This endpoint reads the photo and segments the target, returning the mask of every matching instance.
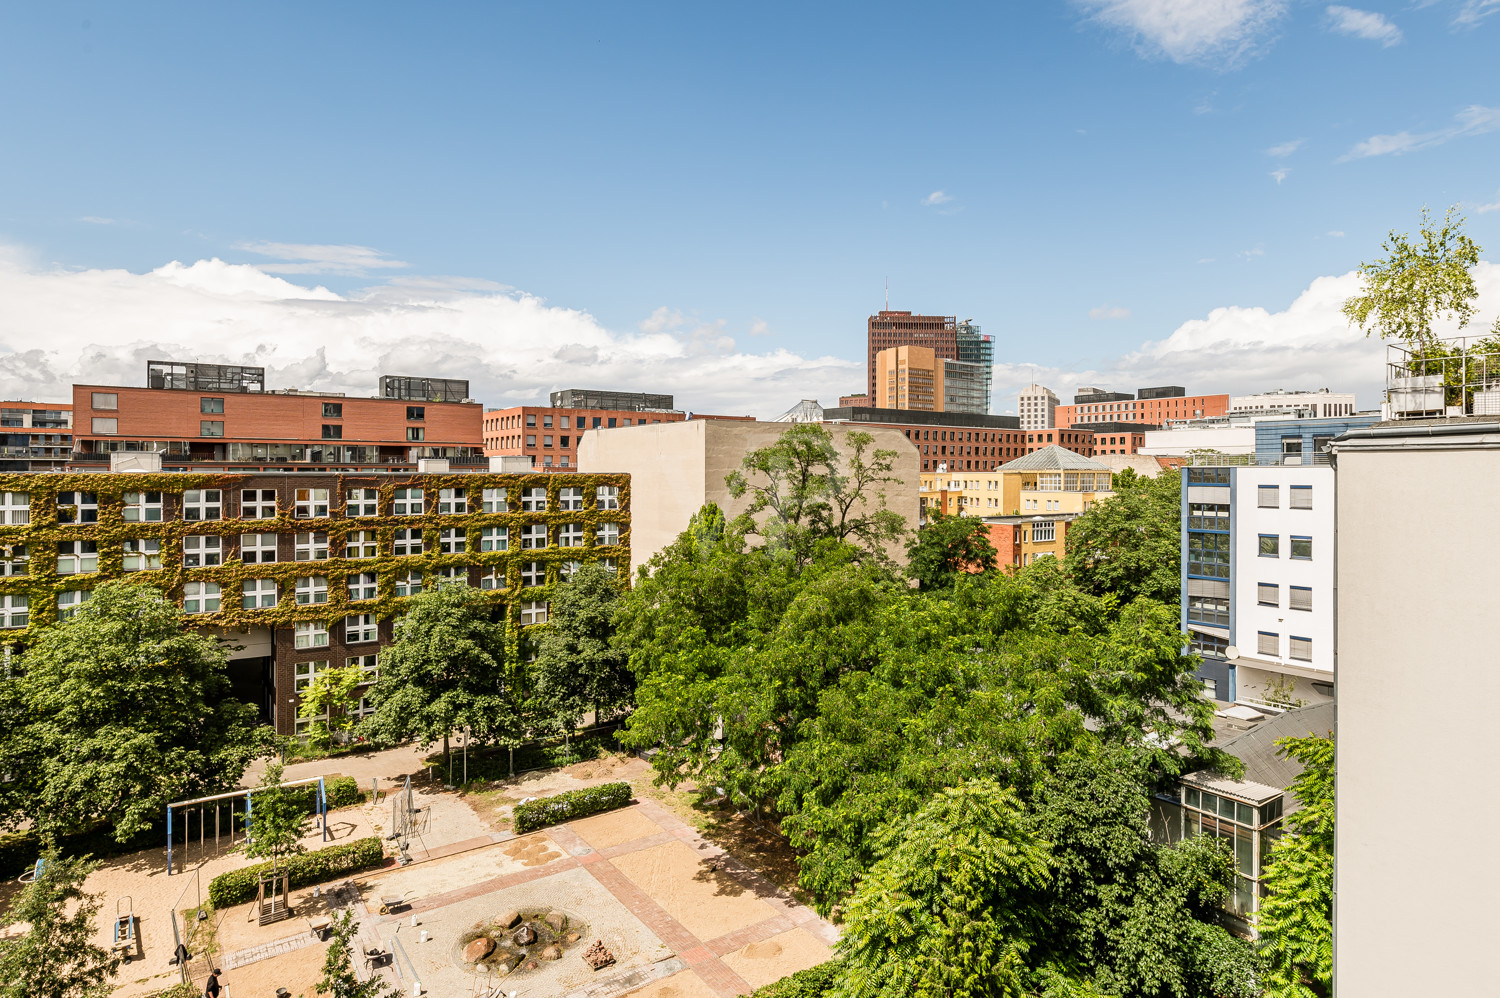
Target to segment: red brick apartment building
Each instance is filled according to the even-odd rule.
[[[958,360],[957,321],[953,316],[916,315],[909,311],[883,310],[867,319],[868,361],[867,381],[869,405],[879,398],[877,387],[877,354],[882,350],[902,346],[917,346],[932,349],[938,359]]]
[[[824,410],[824,422],[856,423],[894,428],[902,431],[920,451],[922,472],[936,472],[941,464],[949,471],[992,470],[1005,462],[1054,443],[1083,456],[1094,456],[1094,434],[1084,429],[1028,431],[1019,430],[1019,417],[857,407]]]
[[[74,445],[70,466],[77,471],[108,468],[111,454],[122,452],[159,452],[165,470],[225,471],[288,470],[313,472],[416,470],[418,459],[443,457],[454,467],[487,467],[481,439],[482,406],[466,398],[467,381],[381,377],[381,397],[364,398],[328,393],[264,390],[264,368],[150,361],[147,388],[78,384],[73,387]]]
[[[1138,423],[1147,424],[1154,429],[1170,421],[1220,416],[1228,412],[1230,397],[1226,394],[1146,398],[1116,397],[1109,401],[1087,402],[1056,406],[1055,425],[1060,428],[1080,426],[1092,428],[1091,424],[1106,423]]]

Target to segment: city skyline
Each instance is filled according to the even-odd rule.
[[[1014,412],[1016,391],[1034,380],[1066,396],[1087,383],[1124,390],[1162,382],[1235,395],[1280,387],[1355,390],[1364,409],[1378,403],[1380,345],[1347,328],[1337,308],[1388,229],[1415,230],[1421,205],[1460,204],[1482,246],[1500,237],[1500,183],[1489,166],[1500,143],[1500,94],[1467,67],[1484,65],[1500,7],[1459,1],[1370,9],[1248,0],[1175,7],[1136,0],[1082,0],[1001,11],[960,4],[935,14],[888,8],[804,11],[795,23],[774,7],[752,24],[721,11],[684,19],[664,8],[639,12],[455,8],[441,24],[392,6],[296,11],[297,32],[280,31],[276,11],[116,12],[84,5],[12,10],[5,15],[5,81],[29,98],[2,112],[17,153],[0,166],[10,197],[0,225],[0,395],[61,399],[72,381],[133,384],[147,355],[264,364],[276,386],[369,393],[381,372],[467,377],[487,406],[530,404],[563,387],[672,391],[691,409],[770,416],[809,396],[830,405],[862,384],[863,325],[891,284],[891,308],[974,319],[997,343],[992,412]],[[936,38],[935,71],[871,74],[868,66],[901,63],[913,38]],[[1500,312],[1500,266],[1482,263],[1479,332]],[[681,53],[718,52],[712,70]]]

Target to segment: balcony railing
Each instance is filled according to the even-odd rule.
[[[1500,348],[1493,337],[1454,337],[1433,340],[1425,346],[1387,345],[1385,416],[1395,420],[1472,416],[1500,416]]]

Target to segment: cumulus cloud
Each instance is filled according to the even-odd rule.
[[[380,374],[418,374],[469,379],[473,395],[492,407],[535,402],[564,387],[601,387],[672,392],[682,407],[700,411],[769,417],[803,396],[833,398],[864,377],[863,361],[774,350],[750,352],[739,349],[718,322],[696,322],[666,308],[627,333],[608,329],[586,312],[550,305],[538,298],[490,283],[453,278],[409,279],[346,295],[265,273],[260,267],[215,259],[170,263],[144,274],[118,270],[67,271],[34,266],[15,248],[0,246],[0,392],[6,398],[69,400],[73,383],[141,385],[147,359],[174,358],[266,366],[269,385],[373,396]]]
[[[1153,385],[1183,385],[1191,392],[1245,394],[1280,387],[1355,391],[1360,408],[1375,408],[1381,400],[1384,374],[1384,346],[1378,339],[1368,339],[1350,326],[1339,308],[1360,286],[1358,274],[1318,277],[1284,310],[1236,306],[1215,308],[1207,316],[1184,322],[1166,338],[1149,342],[1103,364],[1089,368],[1049,366],[1022,362],[997,365],[994,379],[996,408],[1003,408],[1032,380],[1045,385],[1069,399],[1077,387],[1091,385],[1126,391]],[[1469,328],[1485,329],[1500,310],[1500,265],[1482,262],[1473,271],[1479,292],[1479,314]],[[1440,334],[1453,333],[1451,325],[1439,324]]]
[[[387,255],[373,248],[355,245],[302,244],[258,241],[239,244],[236,248],[261,256],[279,258],[278,262],[254,265],[259,269],[268,273],[336,275],[362,277],[374,270],[407,268],[408,264],[402,261],[390,259]]]
[[[1268,156],[1279,159],[1288,157],[1297,151],[1305,140],[1300,138],[1276,145],[1266,150]]]
[[[1326,8],[1330,29],[1335,32],[1366,40],[1378,42],[1385,48],[1395,45],[1403,41],[1403,34],[1397,26],[1380,14],[1340,5],[1331,5]]]
[[[1342,230],[1331,230],[1326,233],[1327,237],[1336,238],[1343,238],[1347,234]]]
[[[1341,158],[1339,162],[1382,155],[1402,154],[1439,145],[1456,138],[1480,135],[1500,129],[1500,108],[1472,105],[1458,112],[1450,125],[1430,131],[1414,133],[1406,131],[1392,134],[1375,135],[1359,143]]]
[[[1090,319],[1105,320],[1124,319],[1130,315],[1130,311],[1127,307],[1115,306],[1101,306],[1090,309],[1089,314]]]
[[[1500,210],[1500,200],[1493,202],[1476,205],[1474,209],[1477,214],[1485,214]]]
[[[1257,53],[1269,40],[1273,28],[1287,10],[1286,0],[1074,0],[1075,4],[1097,22],[1126,35],[1143,55],[1185,63],[1209,64],[1221,68],[1233,68]]]
[[[936,190],[921,199],[920,203],[924,206],[936,206],[945,204],[953,201],[952,197],[942,190]]]

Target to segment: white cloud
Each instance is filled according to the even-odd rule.
[[[107,226],[119,224],[119,220],[111,218],[98,216],[83,216],[77,219],[80,222],[96,225],[103,225]]]
[[[1419,133],[1403,132],[1374,136],[1357,144],[1350,151],[1340,158],[1340,162],[1356,159],[1391,154],[1402,154],[1439,145],[1455,138],[1484,134],[1500,129],[1500,108],[1472,105],[1457,113],[1452,124],[1444,128]]]
[[[1019,363],[996,365],[994,406],[1005,406],[1033,379],[1068,398],[1078,386],[1093,385],[1131,391],[1141,386],[1172,384],[1185,386],[1190,392],[1246,394],[1276,387],[1355,390],[1360,408],[1375,408],[1380,401],[1384,375],[1384,344],[1351,328],[1339,308],[1360,286],[1357,273],[1317,278],[1284,310],[1236,306],[1216,308],[1205,317],[1184,322],[1165,339],[1149,342],[1101,366],[1084,369]],[[1479,292],[1479,315],[1468,328],[1486,329],[1500,308],[1500,265],[1481,261],[1473,271]],[[1440,324],[1439,333],[1453,332],[1450,325]]]
[[[682,407],[697,411],[773,416],[801,397],[835,398],[865,376],[863,360],[812,356],[781,349],[751,352],[738,349],[719,322],[696,322],[671,309],[659,310],[636,331],[611,331],[586,312],[550,305],[528,294],[492,290],[503,286],[454,278],[410,278],[346,296],[272,275],[250,265],[203,259],[189,265],[173,262],[143,274],[117,270],[68,271],[29,265],[23,251],[0,244],[0,397],[67,400],[73,383],[141,385],[146,359],[168,357],[266,366],[270,385],[372,396],[381,373],[409,373],[470,379],[473,396],[492,406],[533,403],[553,390],[576,386],[672,392]]]
[[[1276,145],[1266,150],[1266,154],[1273,158],[1282,159],[1290,156],[1298,150],[1305,140],[1300,138]]]
[[[1091,319],[1102,320],[1111,320],[1128,318],[1130,311],[1127,307],[1115,306],[1101,306],[1090,309],[1088,314]]]
[[[1288,176],[1291,171],[1290,168],[1282,167],[1270,172],[1270,174],[1276,181],[1278,185]]]
[[[391,259],[380,251],[369,247],[354,245],[302,244],[258,241],[239,244],[236,248],[261,256],[281,258],[279,262],[254,265],[266,273],[366,276],[373,270],[406,268],[408,263]]]
[[[1258,247],[1241,251],[1236,254],[1237,257],[1247,260],[1257,257],[1264,256],[1265,251]]]
[[[1095,20],[1129,36],[1138,50],[1148,57],[1164,57],[1175,62],[1206,64],[1230,69],[1254,55],[1268,41],[1272,29],[1286,11],[1286,0],[1073,0]]]
[[[952,197],[942,190],[936,190],[922,199],[920,203],[925,206],[936,206],[948,203],[952,201]]]
[[[749,336],[764,336],[771,335],[772,331],[768,323],[764,320],[757,318],[752,321],[748,331]]]
[[[1330,230],[1325,234],[1329,237],[1336,238],[1344,238],[1346,234],[1343,230]]]
[[[1495,13],[1500,13],[1500,0],[1464,0],[1454,19],[1454,24],[1465,27],[1473,27]]]
[[[1494,202],[1476,205],[1474,208],[1475,214],[1485,214],[1500,210],[1500,199]]]
[[[1330,27],[1335,32],[1366,40],[1378,42],[1384,47],[1396,45],[1404,39],[1400,28],[1380,14],[1340,5],[1330,5],[1326,9]]]

